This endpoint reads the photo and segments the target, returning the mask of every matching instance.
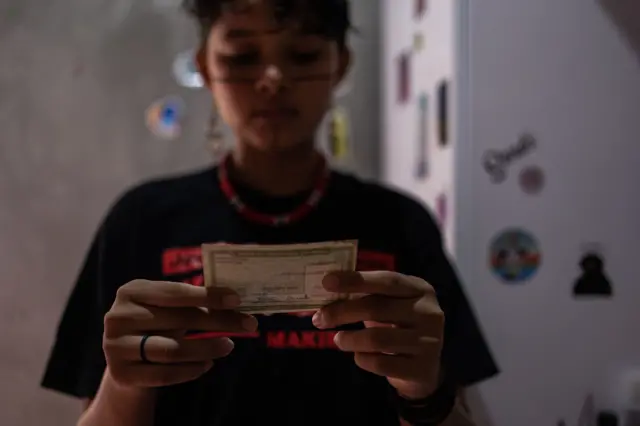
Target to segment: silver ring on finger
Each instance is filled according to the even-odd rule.
[[[146,350],[145,348],[147,340],[152,336],[150,335],[144,335],[141,340],[140,343],[139,350],[141,361],[145,364],[154,364],[153,362],[149,360],[146,354]]]

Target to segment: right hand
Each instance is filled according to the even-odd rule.
[[[118,290],[115,302],[105,317],[104,324],[103,347],[110,376],[119,384],[127,387],[148,388],[178,384],[197,379],[211,368],[214,360],[227,356],[233,350],[233,342],[226,337],[195,340],[184,339],[187,330],[236,333],[241,332],[254,332],[259,324],[254,317],[233,311],[239,304],[239,296],[230,289],[218,287],[199,287],[182,283],[135,280],[124,285]],[[141,358],[141,342],[144,335],[150,335],[144,346],[144,351],[149,363],[143,362]]]

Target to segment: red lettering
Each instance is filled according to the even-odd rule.
[[[267,332],[267,346],[274,348],[282,348],[286,347],[287,337],[285,331],[280,331],[276,332]]]
[[[320,348],[323,349],[337,349],[337,345],[335,343],[335,335],[338,333],[333,331],[329,331],[327,332],[322,332],[321,335],[322,339],[321,340]]]
[[[204,286],[204,279],[203,275],[197,275],[197,276],[186,278],[188,279],[183,280],[183,282],[189,284],[200,287]]]
[[[301,346],[305,348],[316,348],[319,346],[316,332],[312,331],[305,331],[300,333],[300,338],[301,336],[300,342]]]
[[[189,247],[187,248],[173,248],[165,250],[162,255],[162,269],[165,276],[181,274],[201,270],[202,266],[201,251],[200,247]]]
[[[288,334],[287,343],[287,347],[292,348],[303,348],[302,342],[297,332],[289,332]]]
[[[336,332],[332,331],[272,331],[267,334],[267,346],[272,348],[283,349],[337,349],[334,340]]]
[[[359,251],[357,258],[357,271],[374,271],[378,270],[391,271],[396,271],[396,260],[393,254],[371,251]]]

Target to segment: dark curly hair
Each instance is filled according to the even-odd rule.
[[[277,22],[282,24],[292,20],[300,22],[305,29],[334,41],[343,49],[346,45],[347,35],[351,28],[349,0],[268,0],[273,4],[274,18]],[[225,10],[240,10],[246,5],[248,0],[183,0],[183,7],[198,23],[201,41],[206,41],[212,26]]]

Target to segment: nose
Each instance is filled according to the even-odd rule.
[[[265,69],[261,77],[257,81],[257,87],[258,92],[271,96],[276,95],[282,91],[285,87],[284,75],[280,68],[275,65],[268,65]]]

